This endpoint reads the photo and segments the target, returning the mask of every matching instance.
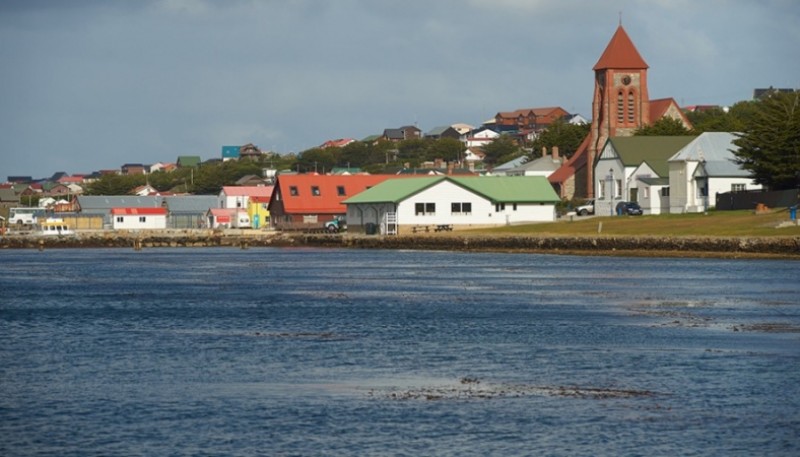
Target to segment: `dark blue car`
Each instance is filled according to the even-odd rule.
[[[619,202],[616,208],[617,215],[642,215],[643,211],[639,204],[635,202]]]

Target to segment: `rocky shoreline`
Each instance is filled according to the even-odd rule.
[[[458,235],[452,234],[432,236],[368,236],[236,231],[232,233],[228,232],[204,230],[190,231],[183,230],[170,232],[130,233],[102,232],[64,236],[5,236],[0,239],[0,249],[107,248],[123,248],[142,249],[166,247],[232,247],[244,249],[262,247],[319,247],[367,249],[395,249],[508,252],[528,252],[562,254],[664,257],[770,258],[800,259],[800,237],[691,237],[563,236],[502,236]]]

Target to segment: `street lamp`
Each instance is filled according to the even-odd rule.
[[[607,177],[609,184],[609,201],[610,215],[613,216],[614,214],[613,202],[614,190],[614,185],[613,176],[614,170],[611,168]]]

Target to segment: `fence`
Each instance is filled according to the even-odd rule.
[[[761,191],[759,190],[751,191],[729,192],[716,194],[716,210],[730,210],[755,209],[758,204],[762,204],[770,208],[790,207],[798,204],[798,196],[800,193],[796,188],[792,190],[776,191]]]

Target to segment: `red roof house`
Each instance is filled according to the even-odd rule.
[[[397,178],[397,175],[333,175],[299,174],[297,175],[280,175],[277,180],[276,188],[269,205],[270,217],[272,225],[277,228],[284,228],[314,226],[320,226],[335,217],[346,214],[346,206],[341,202],[390,178]]]

